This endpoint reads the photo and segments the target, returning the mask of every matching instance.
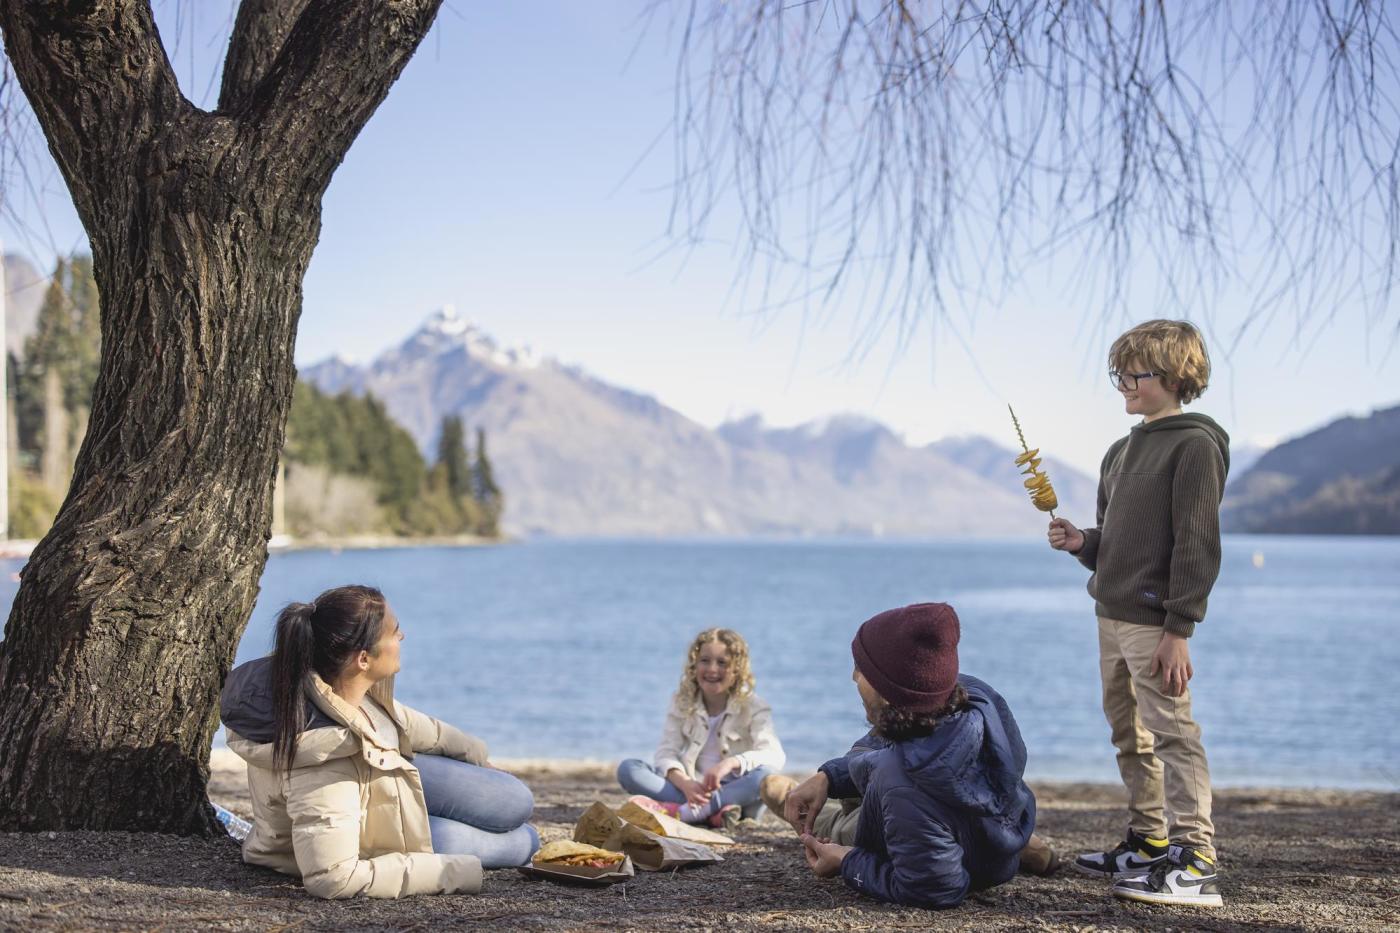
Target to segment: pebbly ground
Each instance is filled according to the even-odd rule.
[[[1400,926],[1400,794],[1309,790],[1218,790],[1216,812],[1226,907],[1218,910],[1171,909],[1115,902],[1102,882],[1067,871],[1047,880],[1022,876],[1001,887],[974,895],[959,909],[941,912],[897,908],[860,898],[837,881],[818,881],[807,871],[790,828],[776,822],[743,823],[723,864],[686,871],[639,875],[630,883],[604,889],[571,888],[526,879],[513,870],[489,873],[483,894],[325,903],[308,897],[294,880],[242,864],[235,842],[133,834],[60,833],[0,834],[0,929],[241,930],[713,930],[732,929],[837,931],[923,929],[1030,930],[1143,929],[1243,930],[1266,929],[1389,930]],[[1064,851],[1101,847],[1119,838],[1125,823],[1121,790],[1095,784],[1039,784],[1040,831]],[[568,836],[578,813],[595,799],[621,803],[605,764],[519,761],[512,769],[536,791],[536,823],[546,840]],[[237,762],[216,754],[210,796],[237,812],[247,813],[246,788]]]

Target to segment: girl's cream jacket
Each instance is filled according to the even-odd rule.
[[[312,702],[331,722],[301,732],[291,771],[274,768],[271,741],[253,742],[228,727],[227,745],[247,762],[255,826],[243,844],[243,860],[301,877],[307,892],[323,898],[398,897],[412,894],[478,892],[483,871],[476,856],[433,854],[426,804],[419,772],[410,760],[415,752],[441,755],[476,764],[487,762],[486,746],[480,740],[394,701],[391,677],[377,684],[369,693],[393,719],[401,737],[399,747],[387,747],[356,711],[313,674]]]
[[[771,707],[758,696],[751,694],[745,697],[731,696],[719,722],[721,756],[736,757],[740,763],[740,775],[761,767],[780,772],[785,763],[785,753],[773,727]],[[701,776],[695,773],[696,763],[709,735],[708,717],[703,702],[697,698],[684,697],[679,693],[672,699],[653,764],[663,774],[678,768],[694,781]]]

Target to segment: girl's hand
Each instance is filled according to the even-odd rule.
[[[681,771],[673,768],[666,775],[668,781],[678,789],[686,798],[687,802],[693,806],[702,806],[709,802],[710,793],[702,783],[692,780]]]
[[[711,795],[702,783],[685,778],[685,783],[679,787],[687,798],[687,802],[693,806],[699,807],[709,803]]]
[[[839,874],[843,860],[853,847],[839,845],[821,841],[809,834],[804,833],[800,838],[804,846],[804,854],[809,865],[818,878],[829,878]]]
[[[1056,518],[1049,523],[1048,534],[1048,542],[1053,549],[1066,551],[1071,554],[1075,554],[1084,547],[1085,539],[1083,533],[1065,518]]]
[[[713,791],[719,788],[725,777],[741,768],[741,764],[737,758],[729,757],[722,760],[708,770],[703,777],[703,785],[708,791]]]

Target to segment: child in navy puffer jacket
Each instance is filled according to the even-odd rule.
[[[956,612],[945,604],[920,604],[880,613],[861,626],[853,642],[854,678],[874,730],[875,749],[826,762],[815,777],[790,793],[788,813],[798,816],[808,862],[819,877],[838,875],[853,889],[883,900],[912,906],[954,907],[971,891],[1004,883],[1016,873],[1023,849],[1031,842],[1036,810],[1034,796],[1022,779],[1027,754],[1015,721],[1004,700],[983,681],[958,673],[957,645],[960,632]],[[826,797],[854,797],[863,797],[854,847],[837,845],[810,835],[812,819]]]

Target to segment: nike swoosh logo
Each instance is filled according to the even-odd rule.
[[[1176,878],[1169,879],[1173,885],[1180,887],[1202,887],[1206,882],[1214,880],[1214,876],[1199,877],[1187,872],[1179,872]]]
[[[1134,869],[1138,868],[1147,869],[1152,867],[1156,864],[1154,860],[1143,860],[1131,855],[1126,855],[1123,868]]]

